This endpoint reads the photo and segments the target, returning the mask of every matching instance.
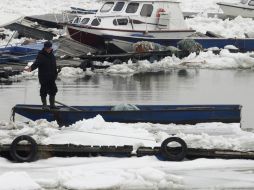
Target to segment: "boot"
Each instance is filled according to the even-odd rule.
[[[50,109],[59,109],[59,108],[55,106],[55,96],[49,96],[50,105]]]
[[[42,109],[45,110],[49,110],[49,106],[48,108],[47,103],[46,97],[41,97],[42,105]]]

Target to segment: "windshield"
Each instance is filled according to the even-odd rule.
[[[85,24],[84,25],[88,23],[90,19],[91,18],[84,18],[81,22],[81,24]]]
[[[126,13],[136,13],[138,9],[139,5],[139,3],[131,3],[127,6]]]
[[[153,10],[153,5],[148,4],[144,4],[141,10],[140,15],[146,17],[151,17]]]
[[[113,10],[114,11],[121,11],[123,8],[125,3],[123,2],[120,2],[116,3],[116,4]]]
[[[114,4],[114,2],[106,2],[101,9],[100,12],[109,12],[112,8]]]
[[[247,0],[241,0],[242,5],[243,4],[245,4],[249,1]]]
[[[80,19],[82,18],[79,17],[75,17],[73,21],[71,22],[74,24],[79,24],[80,23]]]

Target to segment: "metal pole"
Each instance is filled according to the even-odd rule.
[[[65,104],[58,101],[56,101],[54,102],[60,105],[64,106],[71,109],[75,111],[83,111],[85,110],[81,110],[77,108],[69,106]]]

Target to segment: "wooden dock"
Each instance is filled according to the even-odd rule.
[[[38,152],[37,159],[43,159],[51,157],[69,157],[76,156],[80,157],[97,156],[113,156],[120,157],[139,156],[137,157],[146,156],[160,156],[161,152],[161,147],[142,147],[138,148],[136,153],[133,155],[133,146],[126,145],[124,146],[97,146],[66,144],[52,144],[50,145],[38,145]],[[234,159],[249,159],[254,160],[254,151],[248,152],[229,150],[209,149],[187,148],[186,159],[209,158]],[[10,151],[11,145],[0,145],[0,156],[10,157]],[[31,149],[29,145],[19,145],[17,148],[18,151],[23,152],[27,152]],[[172,149],[168,151],[176,151]]]
[[[129,145],[121,146],[96,146],[84,145],[64,144],[60,144],[38,145],[35,140],[28,136],[24,135],[19,137],[18,137],[10,144],[4,144],[0,145],[0,156],[5,157],[11,160],[18,162],[33,161],[39,159],[43,159],[53,157],[71,157],[75,156],[79,157],[98,156],[111,156],[122,157],[139,156],[137,157],[146,156],[157,156],[157,158],[161,160],[174,161],[181,161],[185,159],[207,158],[212,159],[212,158],[229,159],[249,159],[254,160],[254,151],[246,151],[248,152],[234,150],[214,149],[188,148],[185,142],[181,139],[177,137],[171,137],[165,140],[160,147],[139,147],[135,153],[133,153],[134,147]],[[181,145],[177,147],[167,147],[172,142],[176,142]],[[17,144],[21,141],[28,141],[28,144]]]

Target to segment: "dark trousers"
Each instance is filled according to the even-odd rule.
[[[56,84],[54,80],[53,81],[41,82],[40,95],[42,97],[46,97],[47,95],[47,94],[51,96],[55,96],[58,90]]]

